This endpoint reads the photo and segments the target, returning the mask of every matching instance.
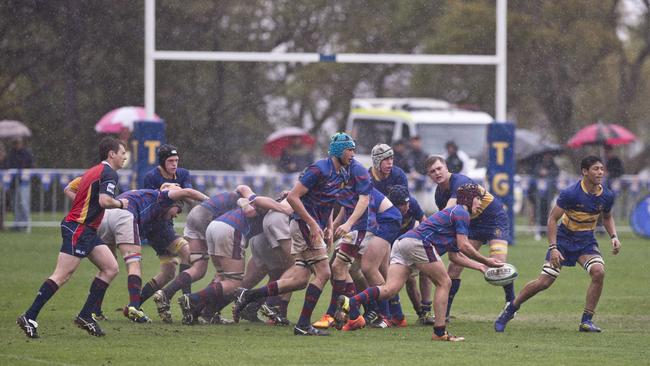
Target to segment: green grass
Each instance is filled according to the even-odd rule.
[[[143,365],[150,364],[191,365],[278,364],[287,365],[312,364],[372,364],[417,365],[448,364],[459,365],[518,364],[573,365],[611,364],[624,365],[648,364],[650,337],[650,276],[646,266],[650,261],[649,242],[629,235],[623,235],[623,250],[617,258],[606,252],[607,273],[606,284],[595,320],[605,331],[601,334],[584,334],[577,331],[589,277],[580,268],[565,268],[554,286],[525,304],[504,334],[494,334],[492,323],[502,307],[503,295],[501,289],[487,285],[476,271],[463,274],[463,284],[454,304],[454,319],[448,329],[453,333],[466,337],[468,341],[458,344],[434,343],[429,340],[432,328],[413,325],[403,329],[365,330],[349,333],[336,332],[330,337],[294,337],[291,329],[246,323],[232,326],[183,326],[178,322],[168,326],[158,321],[153,302],[144,303],[144,310],[154,318],[155,323],[142,325],[132,323],[116,312],[107,312],[112,320],[102,324],[108,336],[97,339],[74,327],[72,320],[82,305],[95,270],[90,262],[84,261],[69,283],[46,305],[39,317],[41,339],[28,340],[15,324],[15,318],[30,305],[40,284],[52,271],[61,241],[57,228],[35,228],[32,234],[0,233],[0,267],[2,271],[0,310],[0,365]],[[516,246],[511,248],[509,261],[517,266],[520,272],[517,290],[539,273],[545,250],[543,242],[535,242],[528,236],[520,235]],[[104,306],[105,310],[114,310],[127,302],[126,278],[122,272],[109,289]],[[144,249],[144,281],[157,272],[157,260],[149,247]],[[303,297],[300,292],[294,296],[289,313],[291,321],[296,321]],[[416,318],[404,292],[401,297],[411,325]],[[328,287],[315,312],[314,319],[324,312],[329,295]],[[201,288],[208,282],[205,278],[193,288]],[[178,320],[181,314],[175,305],[174,316]],[[603,250],[607,250],[608,240],[602,239]]]

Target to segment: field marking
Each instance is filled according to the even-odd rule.
[[[51,365],[72,366],[79,366],[75,364],[64,363],[47,360],[30,357],[26,356],[22,356],[7,354],[1,354],[0,356],[21,361],[24,361],[33,362]]]

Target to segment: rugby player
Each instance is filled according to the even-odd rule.
[[[467,237],[469,233],[470,213],[478,209],[482,192],[477,184],[467,184],[460,187],[457,194],[457,204],[436,213],[425,220],[416,228],[401,236],[393,245],[386,284],[378,287],[371,287],[352,297],[340,296],[338,300],[337,312],[335,317],[339,330],[345,324],[359,320],[359,304],[390,298],[402,288],[413,270],[418,270],[429,276],[435,286],[434,301],[435,325],[432,340],[439,341],[463,341],[464,338],[451,335],[446,331],[446,323],[444,318],[451,281],[436,250],[435,245],[451,248],[457,247],[459,251],[489,267],[499,267],[503,265],[500,261],[482,256],[469,242]],[[450,260],[456,260],[450,251]]]
[[[595,156],[587,156],[581,162],[582,179],[573,185],[561,191],[556,203],[550,212],[547,224],[547,234],[549,245],[542,271],[538,278],[526,284],[514,300],[508,303],[495,322],[495,331],[503,332],[507,324],[514,316],[524,302],[551,286],[559,276],[562,266],[573,267],[578,262],[591,278],[587,291],[585,308],[578,328],[580,332],[601,332],[601,328],[594,324],[592,320],[603,288],[605,273],[604,262],[594,233],[599,216],[602,215],[603,225],[610,236],[613,255],[617,255],[622,247],[617,235],[616,226],[611,211],[615,197],[614,193],[602,184],[605,169],[602,160]]]
[[[102,242],[97,233],[105,209],[116,208],[125,210],[129,208],[129,201],[123,198],[119,199],[114,198],[118,182],[117,170],[121,169],[125,164],[127,157],[124,143],[112,137],[104,137],[99,144],[99,157],[102,162],[86,171],[80,181],[79,192],[75,197],[71,209],[61,224],[62,244],[54,272],[50,276],[41,286],[34,301],[28,310],[17,318],[17,323],[28,338],[39,338],[37,317],[43,306],[53,297],[57,290],[69,280],[78,267],[82,259],[87,257],[99,270],[91,285],[86,302],[73,322],[93,336],[104,336],[105,334],[91,315],[96,304],[101,302],[110,283],[118,273],[118,264],[110,249]]]

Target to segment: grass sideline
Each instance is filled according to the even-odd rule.
[[[274,327],[243,322],[233,326],[182,326],[178,320],[171,326],[158,321],[153,301],[149,301],[142,307],[155,321],[151,324],[133,324],[117,312],[107,311],[110,321],[101,324],[108,334],[103,338],[91,337],[73,325],[72,320],[84,301],[95,268],[85,260],[75,275],[44,308],[38,319],[41,339],[28,340],[15,324],[15,318],[30,305],[40,285],[53,269],[60,243],[58,228],[35,228],[32,234],[0,232],[0,267],[2,271],[0,310],[0,365],[140,365],[144,364],[235,365],[265,364],[298,365],[310,363],[333,364],[378,364],[409,365],[452,364],[457,365],[482,364],[625,365],[647,364],[649,359],[650,329],[650,275],[645,266],[650,261],[649,242],[628,234],[622,236],[623,249],[619,256],[612,257],[606,237],[599,238],[607,265],[606,283],[595,320],[605,331],[601,334],[584,334],[577,331],[589,279],[580,268],[565,268],[556,285],[524,305],[504,334],[495,334],[492,323],[503,306],[503,291],[486,283],[477,272],[467,271],[463,276],[463,284],[454,303],[454,318],[449,328],[450,332],[468,338],[464,343],[435,343],[430,341],[431,328],[414,325],[415,315],[403,290],[402,301],[410,326],[404,329],[372,330],[368,329],[349,333],[335,332],[329,337],[295,337],[289,327]],[[516,246],[511,248],[509,261],[517,266],[520,274],[516,290],[538,275],[545,251],[544,242],[535,242],[529,236],[519,235]],[[126,277],[121,263],[121,272],[108,290],[104,306],[105,310],[114,310],[127,302]],[[157,272],[157,261],[150,247],[144,249],[144,282]],[[298,293],[291,303],[289,317],[295,322],[304,294]],[[324,312],[329,296],[328,287],[314,314],[314,320]],[[173,306],[174,320],[180,319],[179,306]],[[205,279],[192,287],[199,290],[209,281]],[[228,306],[223,313],[230,316]]]

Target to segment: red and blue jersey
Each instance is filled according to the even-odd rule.
[[[400,168],[396,166],[393,166],[390,173],[388,177],[381,179],[372,166],[368,171],[373,186],[378,190],[385,195],[388,195],[391,188],[396,185],[401,185],[408,188],[408,182],[407,177],[404,171]]]
[[[79,183],[78,190],[71,209],[64,220],[68,222],[76,222],[90,227],[96,230],[99,226],[103,216],[104,210],[99,203],[99,195],[104,193],[114,198],[118,180],[117,172],[105,161],[87,170],[83,175]]]
[[[419,224],[417,228],[410,230],[399,238],[415,238],[421,240],[424,246],[434,246],[437,248],[444,248],[451,251],[459,251],[457,244],[456,235],[469,235],[469,225],[470,217],[468,211],[461,205],[456,205],[437,212],[429,217]]]
[[[345,187],[346,183],[349,178],[349,174],[343,168],[337,172],[332,161],[330,158],[318,160],[303,170],[299,177],[299,182],[308,189],[308,192],[301,197],[301,201],[309,215],[315,220],[322,229],[326,227],[338,194]],[[293,213],[292,219],[303,221],[298,214]]]
[[[126,198],[129,202],[127,210],[133,214],[135,222],[141,227],[150,222],[159,219],[163,212],[174,204],[173,200],[169,198],[169,191],[162,191],[151,189],[143,189],[139,190],[133,190],[125,192],[119,195],[118,199]]]
[[[345,219],[349,218],[352,214],[358,201],[360,195],[369,195],[372,189],[373,188],[366,170],[360,163],[353,159],[350,165],[346,169],[349,178],[346,182],[344,187],[339,193],[337,197],[337,201],[345,211]],[[355,223],[350,230],[366,230],[368,221],[367,209],[366,211]]]
[[[258,215],[251,218],[246,217],[242,208],[238,208],[228,211],[214,220],[223,222],[231,226],[240,233],[247,239],[248,239],[263,232],[262,222],[263,220],[263,215]]]
[[[567,249],[572,250],[578,250],[588,243],[595,242],[594,231],[596,227],[599,215],[610,212],[615,200],[615,196],[613,192],[600,184],[597,191],[594,195],[588,192],[582,180],[569,187],[561,191],[556,203],[561,208],[565,211],[560,220],[561,223],[558,229],[558,243]]]
[[[202,202],[201,206],[211,211],[213,215],[213,218],[219,217],[226,212],[233,209],[237,207],[237,200],[242,197],[238,192],[225,192],[214,195],[207,200]]]
[[[415,225],[415,221],[422,221],[425,214],[424,213],[418,201],[412,196],[410,196],[409,201],[409,208],[405,214],[402,217],[401,227],[400,234],[403,234],[412,229]]]
[[[176,172],[174,177],[170,179],[163,177],[160,170],[160,167],[156,167],[147,173],[144,178],[144,189],[159,189],[163,183],[174,183],[179,184],[181,188],[193,188],[191,181],[191,176],[189,171],[183,168],[177,168]]]

